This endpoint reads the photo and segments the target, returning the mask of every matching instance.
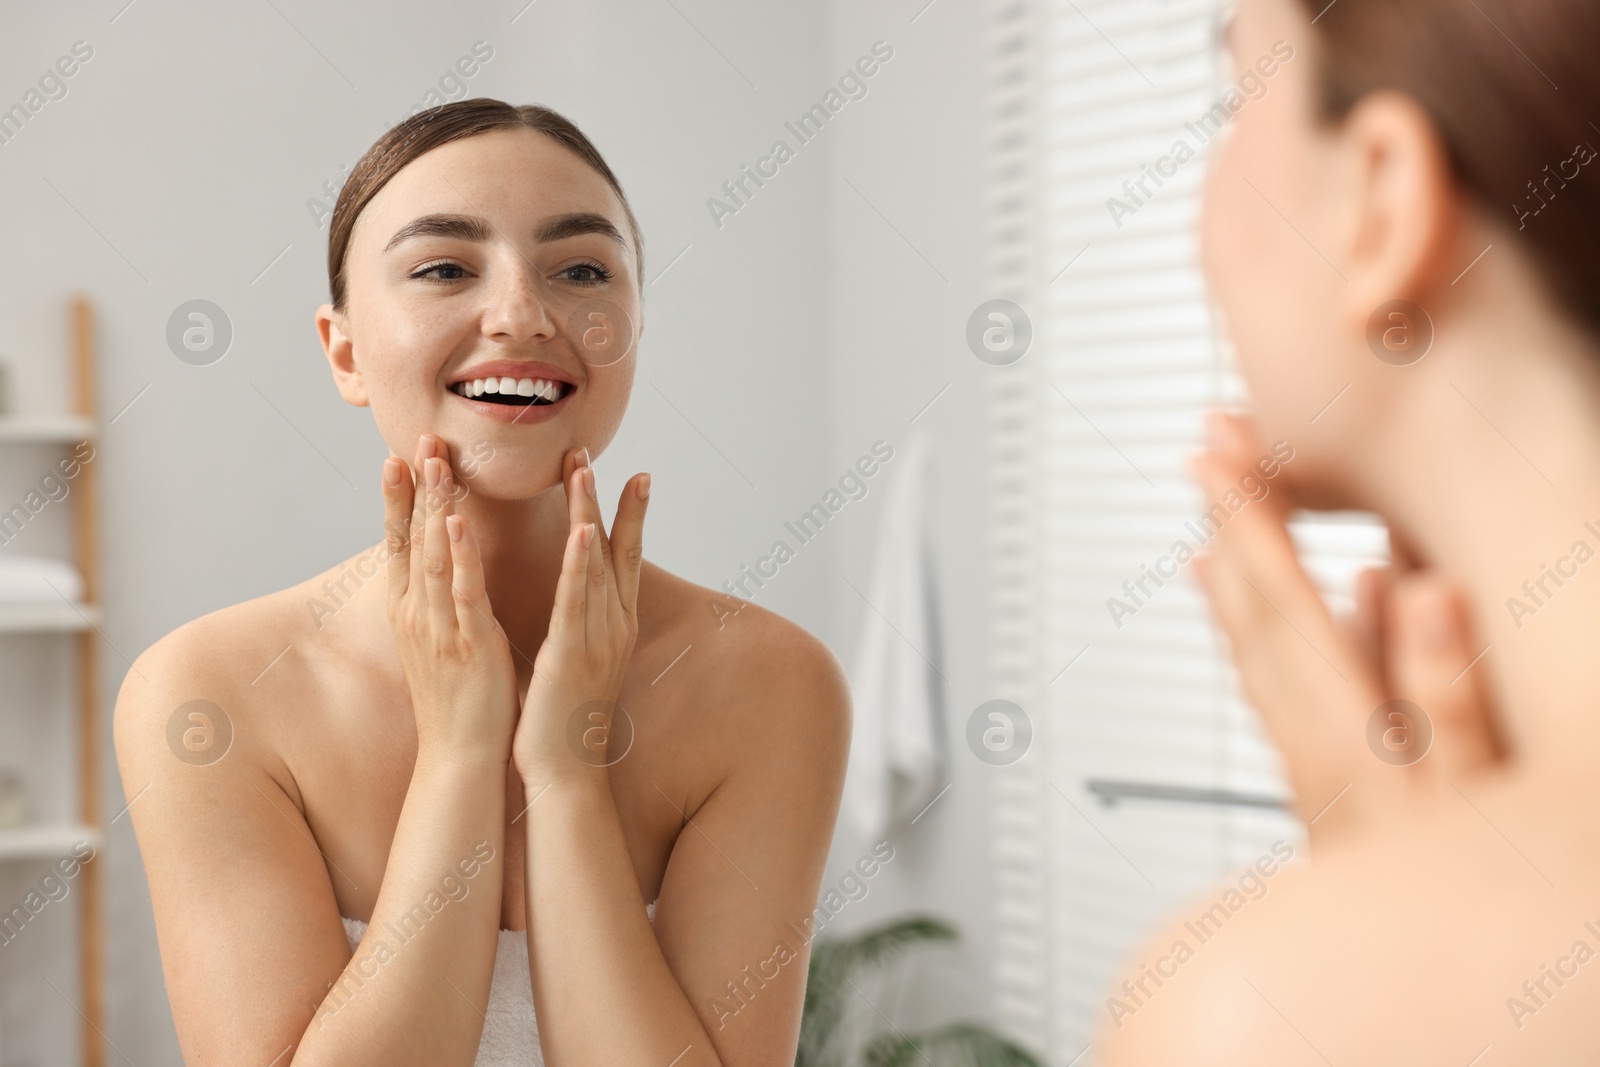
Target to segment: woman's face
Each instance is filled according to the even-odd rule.
[[[630,394],[641,319],[636,257],[623,205],[602,177],[559,143],[537,131],[516,129],[469,136],[433,149],[405,166],[369,202],[355,223],[345,260],[346,306],[342,312],[319,308],[318,322],[342,396],[351,403],[369,407],[390,452],[410,461],[419,435],[432,432],[446,441],[454,468],[472,492],[494,499],[525,499],[560,483],[560,462],[568,449],[584,445],[596,457],[615,435]]]
[[[1252,395],[1258,427],[1267,441],[1287,440],[1296,450],[1292,479],[1309,497],[1325,487],[1348,421],[1317,417],[1352,380],[1352,337],[1359,344],[1360,331],[1352,332],[1347,285],[1331,261],[1338,262],[1339,186],[1334,179],[1333,138],[1316,123],[1312,24],[1297,0],[1241,0],[1229,30],[1233,86],[1251,71],[1266,88],[1239,108],[1208,172],[1201,226],[1204,267],[1211,293],[1223,315]]]

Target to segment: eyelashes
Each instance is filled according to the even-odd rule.
[[[613,273],[601,264],[591,261],[585,261],[563,269],[563,274],[573,271],[586,269],[594,272],[597,276],[597,282],[611,281]],[[586,284],[596,284],[592,281]]]
[[[408,276],[413,279],[426,280],[434,284],[448,284],[465,279],[465,268],[453,261],[442,260],[423,266]],[[583,261],[564,268],[557,276],[565,276],[577,271],[591,271],[594,277],[585,279],[569,278],[568,280],[577,285],[597,285],[612,280],[614,273],[603,265],[593,261]],[[455,277],[443,277],[435,273],[443,270],[453,270],[461,273]]]
[[[441,261],[436,263],[429,264],[410,275],[414,279],[421,279],[425,278],[436,283],[446,283],[461,280],[460,278],[443,278],[435,276],[433,272],[443,269],[453,269],[459,271],[463,270],[460,265],[449,261]]]

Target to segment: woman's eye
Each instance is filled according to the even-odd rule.
[[[582,284],[596,284],[610,279],[612,274],[599,264],[583,263],[565,269],[560,272],[560,276],[571,282]]]
[[[442,262],[427,266],[414,273],[411,277],[416,278],[430,277],[436,282],[444,282],[460,280],[464,276],[464,272],[460,265],[450,262]],[[456,271],[456,275],[448,276],[434,273],[441,271]]]

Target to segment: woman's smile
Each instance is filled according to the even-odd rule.
[[[534,361],[505,361],[501,360],[464,368],[446,386],[447,390],[481,416],[502,422],[531,424],[552,419],[568,406],[567,401],[579,388],[570,375],[552,364]]]

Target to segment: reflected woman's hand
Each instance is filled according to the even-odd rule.
[[[1307,824],[1314,846],[1394,819],[1450,790],[1451,780],[1493,764],[1502,756],[1480,671],[1468,669],[1477,653],[1462,599],[1439,574],[1410,568],[1404,553],[1396,553],[1394,566],[1366,571],[1358,582],[1356,615],[1346,625],[1337,624],[1299,561],[1286,524],[1293,506],[1280,488],[1232,515],[1194,565],[1218,626],[1227,634],[1244,692],[1285,760],[1298,814]],[[1209,419],[1210,441],[1193,465],[1208,500],[1219,500],[1254,469],[1255,458],[1265,451],[1247,419],[1218,413]]]
[[[414,469],[424,480],[419,488],[408,465],[393,457],[385,461],[383,474],[387,544],[388,616],[411,696],[418,738],[418,757],[508,762],[516,711],[516,680],[507,638],[492,615],[478,545],[467,519],[453,514],[452,499],[456,484],[442,441],[426,433],[419,438]]]
[[[605,532],[593,469],[583,448],[569,453],[563,463],[569,527],[547,635],[535,658],[533,673],[514,734],[512,759],[530,797],[558,778],[617,761],[623,753],[612,750],[611,738],[631,741],[631,726],[616,721],[616,701],[637,636],[637,600],[642,561],[642,534],[650,475],[637,473],[625,486],[620,496],[610,538]]]

